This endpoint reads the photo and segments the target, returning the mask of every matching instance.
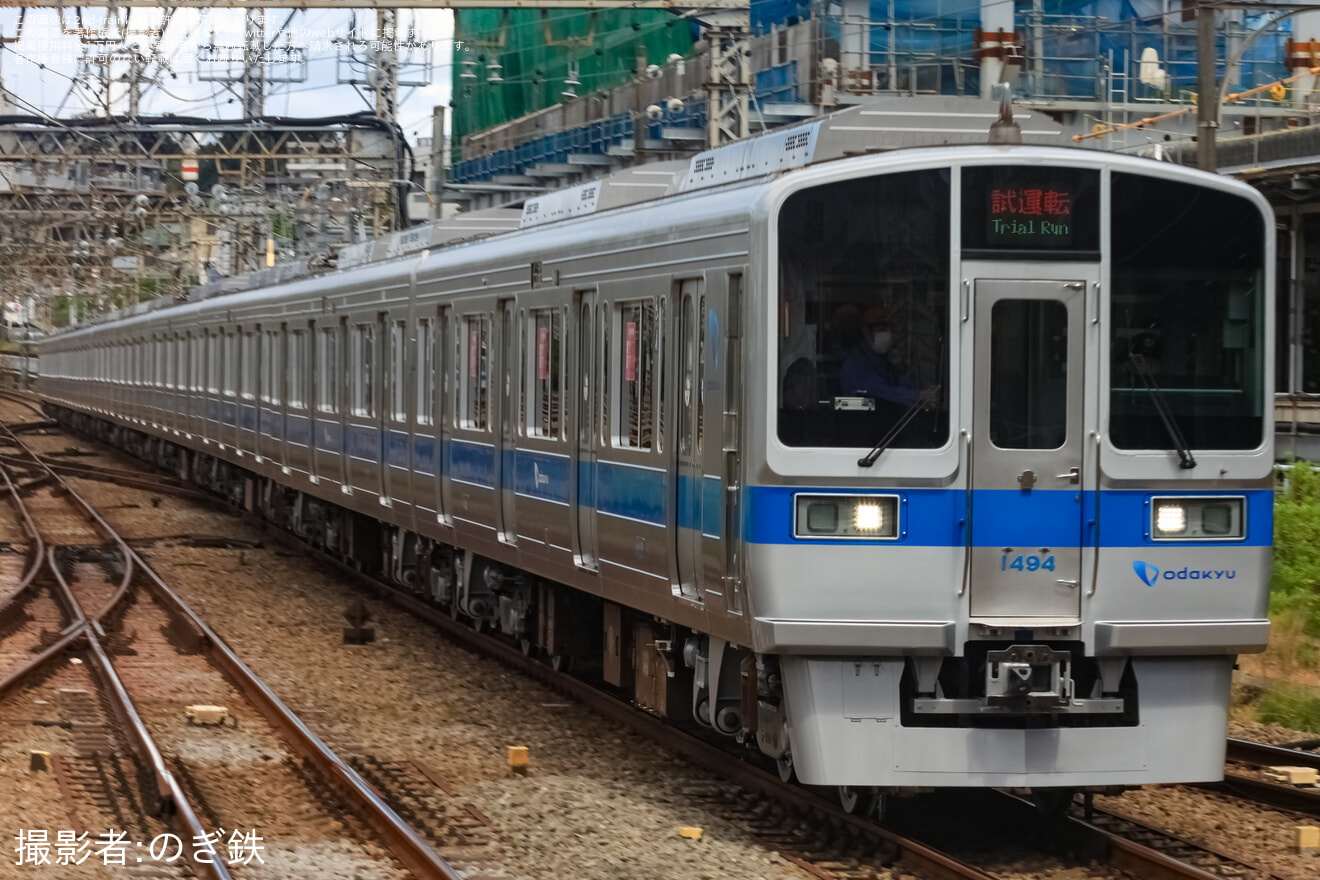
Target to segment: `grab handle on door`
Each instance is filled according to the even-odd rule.
[[[1055,479],[1068,479],[1070,483],[1075,485],[1079,483],[1080,479],[1080,468],[1075,466],[1070,468],[1068,472],[1061,474],[1055,475]]]

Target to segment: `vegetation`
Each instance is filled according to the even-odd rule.
[[[1286,472],[1282,489],[1275,498],[1275,542],[1271,600],[1271,617],[1281,624],[1300,629],[1299,636],[1320,637],[1320,474],[1307,463],[1299,462]]]
[[[1320,732],[1320,700],[1310,689],[1284,686],[1263,691],[1257,707],[1257,718],[1264,723],[1277,723],[1295,730]]]
[[[1270,602],[1271,638],[1266,660],[1283,678],[1292,678],[1301,670],[1315,670],[1320,660],[1320,531],[1320,473],[1307,462],[1296,462],[1285,472],[1275,500],[1274,556]],[[1303,685],[1269,685],[1262,693],[1256,706],[1256,715],[1260,721],[1277,723],[1296,730],[1320,732],[1320,693]]]

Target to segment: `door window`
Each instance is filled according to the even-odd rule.
[[[1067,373],[1068,344],[1067,307],[1057,300],[1002,299],[993,305],[991,319],[991,339],[989,435],[995,446],[1004,449],[1058,449],[1067,441],[1068,378]]]

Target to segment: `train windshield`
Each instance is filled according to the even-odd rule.
[[[1218,190],[1142,175],[1114,172],[1112,179],[1112,298],[1110,340],[1110,440],[1121,449],[1177,449],[1174,437],[1181,430],[1188,447],[1210,449],[1255,449],[1262,441],[1264,401],[1264,229],[1260,210],[1245,198]]]
[[[939,448],[947,441],[948,306],[950,286],[950,175],[947,168],[886,175],[820,186],[790,195],[779,215],[778,437],[786,446],[872,448],[913,411],[917,412],[890,441],[888,448]]]

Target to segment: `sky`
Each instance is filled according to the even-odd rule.
[[[221,59],[240,53],[244,38],[244,11],[229,9],[177,9],[158,48],[165,64],[148,66],[148,76],[155,82],[143,92],[141,115],[171,114],[231,119],[241,116],[241,88],[210,81],[227,66],[201,47],[221,46]],[[366,80],[366,65],[350,65],[344,48],[334,43],[347,37],[355,17],[349,10],[266,10],[266,42],[288,21],[275,43],[277,50],[289,45],[307,50],[306,81],[267,83],[265,114],[314,118],[375,109],[370,86],[338,84],[341,79]],[[110,45],[83,42],[79,33],[64,33],[79,28],[73,9],[65,10],[63,30],[57,9],[28,9],[20,40],[0,47],[0,77],[17,111],[63,118],[85,114],[101,101],[76,61],[80,55],[107,51]],[[449,104],[452,13],[445,10],[398,10],[400,40],[413,28],[417,42],[431,41],[428,67],[425,50],[410,50],[418,64],[402,67],[400,79],[418,84],[400,87],[398,119],[409,141],[430,136],[432,107]],[[120,24],[128,11],[127,33],[112,25],[109,32],[148,55],[163,15],[162,9],[119,10]],[[356,10],[357,34],[368,41],[376,36],[375,11]],[[9,41],[18,29],[19,9],[0,9],[0,36]],[[82,29],[105,32],[107,9],[85,9]],[[112,89],[112,111],[120,115],[128,110],[127,87],[117,83]],[[273,78],[298,65],[271,63],[266,69]],[[127,73],[128,62],[115,62],[112,76]],[[241,65],[229,64],[230,72],[239,73]],[[370,48],[362,47],[357,53],[360,60]]]

